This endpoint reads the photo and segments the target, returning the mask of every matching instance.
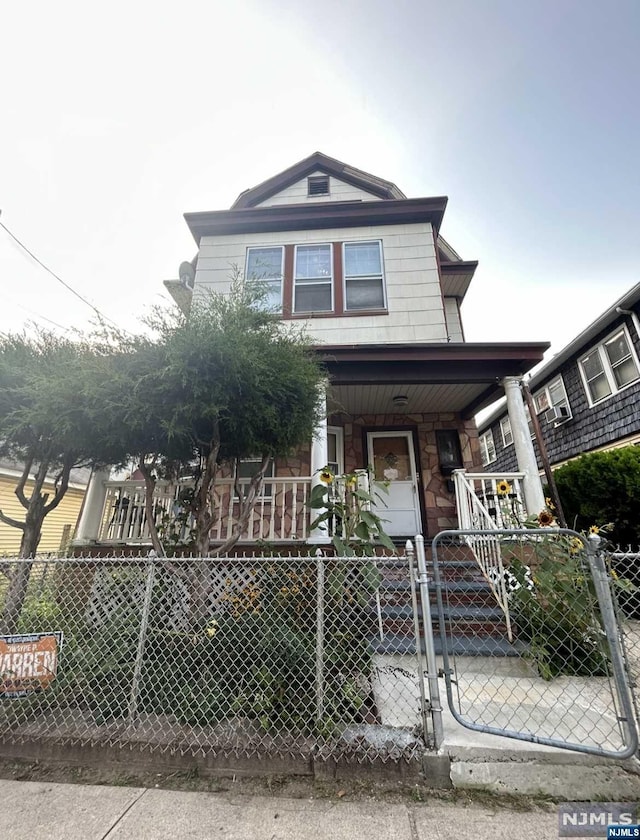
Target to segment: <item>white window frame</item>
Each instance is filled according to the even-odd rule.
[[[558,424],[563,423],[572,418],[572,414],[567,394],[562,375],[559,375],[550,381],[542,388],[533,395],[534,403],[537,415],[543,413],[554,407],[560,407],[564,406],[567,410],[568,416],[556,422]],[[552,400],[551,390],[560,385],[562,397],[558,400]]]
[[[276,477],[276,469],[275,458],[271,458],[270,465],[265,474],[261,492],[258,498],[262,500],[269,501],[273,500],[273,484],[268,481]],[[262,458],[242,458],[239,463],[243,464],[248,463],[256,464],[256,469],[253,473],[254,476],[262,462]],[[252,477],[238,477],[238,481],[242,487],[250,483]],[[244,489],[242,494],[245,495]]]
[[[249,260],[251,251],[269,250],[280,249],[281,255],[281,264],[279,280],[280,282],[280,297],[279,304],[275,311],[281,313],[283,309],[284,271],[284,265],[285,249],[283,245],[266,245],[256,245],[248,246],[246,250],[245,263],[245,282],[256,284],[271,282],[275,282],[278,278],[274,277],[253,277],[249,275]]]
[[[387,310],[386,282],[384,262],[383,244],[381,239],[350,240],[342,243],[342,275],[343,297],[343,307],[345,312],[358,312],[377,311],[381,309]],[[373,278],[377,279],[378,275],[353,275],[347,276],[346,267],[346,250],[349,245],[364,245],[377,244],[380,258],[380,279],[382,286],[382,307],[374,306],[366,308],[349,308],[347,304],[347,279],[362,279]]]
[[[500,427],[502,438],[503,443],[503,447],[506,448],[513,445],[513,435],[510,422],[510,418],[507,416],[500,419]],[[510,438],[509,440],[506,438]]]
[[[334,287],[333,243],[329,242],[307,242],[294,245],[294,261],[292,283],[292,309],[294,314],[299,315],[307,315],[311,316],[315,314],[331,313],[335,312]],[[324,278],[316,280],[302,280],[302,286],[321,285],[330,285],[331,301],[329,309],[313,310],[298,310],[296,307],[296,287],[297,281],[298,249],[308,247],[329,247],[329,256],[330,274],[329,278]]]
[[[497,460],[497,456],[492,428],[490,428],[479,437],[482,463],[485,467]],[[493,457],[490,457],[489,447],[487,441],[491,440],[491,448],[493,452]]]
[[[337,470],[336,474],[341,475],[345,473],[344,458],[344,429],[341,427],[327,426],[327,431],[328,435],[335,435],[336,441],[336,446]]]
[[[581,356],[578,361],[578,367],[589,406],[593,407],[602,403],[640,381],[640,366],[637,355],[626,324],[623,324],[620,328],[616,329],[603,340]],[[637,374],[636,378],[621,387],[617,385],[613,371],[614,366],[610,362],[606,350],[606,345],[616,339],[620,334],[624,334],[629,350],[629,358],[633,361]],[[584,360],[590,355],[597,352],[610,389],[609,394],[597,400],[593,399],[586,374],[583,365]]]

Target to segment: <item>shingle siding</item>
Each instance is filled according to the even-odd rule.
[[[571,419],[555,427],[545,421],[544,412],[538,415],[551,464],[558,463],[592,450],[602,448],[640,432],[640,382],[635,383],[593,407],[589,405],[577,361],[590,349],[596,346],[625,324],[637,354],[640,358],[640,340],[630,316],[622,316],[609,326],[544,380],[535,387],[536,393],[562,374],[572,415]],[[504,448],[500,427],[500,419],[506,415],[506,411],[491,424],[495,441],[497,460],[486,467],[488,472],[517,471],[514,445]],[[480,424],[480,433],[487,430]],[[542,466],[538,455],[538,464]]]

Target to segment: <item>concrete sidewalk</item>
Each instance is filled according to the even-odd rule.
[[[459,840],[490,840],[517,835],[519,840],[547,840],[558,836],[558,819],[556,811],[515,812],[486,806],[448,803],[435,800],[427,803],[393,804],[382,802],[353,802],[254,796],[231,793],[182,792],[167,790],[0,780],[0,837],[12,840],[177,840],[299,840],[305,838],[328,840],[434,840],[453,837]]]

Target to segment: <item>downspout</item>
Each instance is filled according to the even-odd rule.
[[[636,331],[638,340],[640,340],[640,320],[637,315],[635,311],[631,310],[622,309],[621,307],[616,307],[616,313],[624,315],[630,315]]]

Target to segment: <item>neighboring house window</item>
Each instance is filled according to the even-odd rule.
[[[640,378],[638,361],[627,331],[624,327],[609,337],[580,359],[578,363],[590,404],[593,405],[616,393]]]
[[[321,176],[311,176],[307,178],[308,192],[308,196],[329,195],[329,176],[323,175]]]
[[[327,439],[328,447],[328,466],[335,475],[340,475],[344,473],[344,444],[343,429],[340,427],[328,427],[328,435]]]
[[[262,458],[250,458],[248,459],[242,459],[238,462],[237,469],[237,476],[241,485],[248,485],[250,481],[257,473],[262,462]],[[261,494],[259,498],[267,499],[271,499],[273,495],[273,485],[266,480],[275,477],[275,462],[272,458],[267,468]]]
[[[370,242],[344,243],[344,270],[345,310],[380,309],[385,307],[381,244],[378,240]]]
[[[479,438],[481,453],[481,457],[483,466],[486,466],[490,463],[496,460],[496,453],[492,430],[490,429]]]
[[[505,448],[513,444],[513,438],[510,421],[510,417],[504,417],[500,422],[500,426],[502,435],[503,445]]]
[[[572,415],[571,413],[568,399],[562,377],[560,376],[550,382],[540,391],[533,396],[535,408],[537,413],[546,412],[553,408],[560,409],[566,409],[566,412],[557,412],[562,421],[570,419]]]
[[[330,312],[333,308],[333,300],[332,249],[330,243],[320,245],[308,245],[296,246],[295,253],[294,286],[294,313]]]
[[[265,309],[282,311],[282,294],[284,249],[281,245],[273,247],[252,247],[248,249],[245,275],[246,279],[254,283],[260,288],[264,295],[260,303]]]

